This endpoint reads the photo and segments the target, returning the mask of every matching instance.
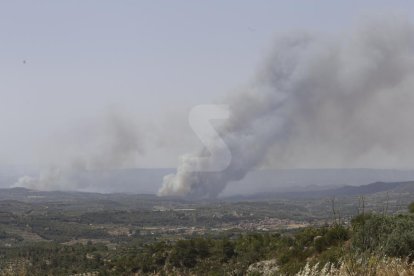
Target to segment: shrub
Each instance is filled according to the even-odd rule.
[[[410,215],[387,216],[383,215],[370,214],[357,216],[352,222],[353,233],[352,242],[353,247],[360,251],[367,251],[374,252],[389,256],[401,257],[414,256],[414,217]]]

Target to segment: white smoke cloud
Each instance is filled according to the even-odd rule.
[[[79,177],[82,173],[90,171],[106,173],[104,171],[133,167],[135,162],[136,158],[144,153],[143,134],[135,122],[130,118],[123,114],[113,112],[101,118],[92,121],[82,126],[67,130],[60,138],[53,137],[52,141],[44,151],[43,159],[47,160],[48,168],[41,171],[38,176],[23,176],[12,186],[43,190],[68,190],[87,189],[88,185],[97,183],[88,183],[84,181],[80,181]]]
[[[49,168],[49,169],[41,172],[38,177],[27,176],[23,176],[19,178],[17,182],[12,186],[17,187],[24,187],[29,189],[42,190],[57,190],[61,188],[65,189],[66,180],[63,176],[61,170],[57,168]]]
[[[392,17],[371,20],[340,36],[327,38],[305,33],[287,35],[277,40],[271,53],[253,81],[244,91],[229,98],[231,117],[218,129],[232,154],[232,162],[226,170],[219,172],[192,172],[190,160],[205,154],[204,150],[182,157],[176,174],[165,176],[159,196],[172,196],[216,197],[230,181],[243,179],[249,171],[257,167],[270,164],[279,168],[308,167],[414,167],[414,127],[412,120],[414,113],[414,26],[401,18]]]

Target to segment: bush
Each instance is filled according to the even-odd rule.
[[[414,255],[414,217],[410,215],[387,216],[383,215],[369,214],[357,216],[352,222],[353,233],[352,242],[353,247],[361,252],[365,251],[374,252],[388,256],[405,257]]]
[[[408,209],[410,213],[414,213],[414,202],[412,202],[408,207]]]

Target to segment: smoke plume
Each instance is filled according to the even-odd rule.
[[[132,167],[137,156],[141,155],[144,149],[142,141],[142,134],[138,130],[138,126],[131,119],[124,115],[117,113],[110,113],[103,117],[91,121],[87,124],[68,130],[59,138],[54,137],[53,142],[50,143],[49,149],[45,149],[44,156],[49,164],[47,166],[48,168],[41,171],[38,176],[22,176],[13,186],[42,190],[77,190],[88,189],[88,185],[93,183],[88,183],[79,179],[82,174],[86,172],[105,173],[107,171]]]
[[[206,155],[205,150],[182,156],[176,174],[165,176],[159,195],[166,196],[216,197],[230,181],[242,180],[251,169],[268,164],[279,167],[353,167],[372,166],[381,167],[414,166],[414,127],[412,123],[414,112],[414,28],[409,22],[395,17],[372,20],[336,37],[323,37],[307,33],[291,34],[277,40],[270,54],[257,74],[245,90],[232,96],[228,100],[232,116],[217,129],[232,154],[232,161],[225,170],[218,172],[194,171],[192,159]]]

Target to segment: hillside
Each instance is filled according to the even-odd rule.
[[[239,195],[247,196],[259,193],[290,192],[298,192],[311,190],[334,189],[345,185],[356,186],[377,182],[395,182],[410,181],[414,179],[414,171],[410,170],[366,169],[295,169],[277,170],[267,169],[265,170],[252,170],[245,178],[238,181],[229,183],[221,195],[223,197]],[[73,171],[67,175],[63,174],[57,181],[74,184],[70,186],[54,183],[48,190],[63,189],[89,192],[110,193],[156,194],[160,187],[165,175],[175,173],[176,169],[170,168],[159,168],[147,169],[142,168],[138,169],[104,170],[90,171]],[[31,168],[0,167],[0,188],[14,187],[19,178],[26,175],[35,178],[44,172]]]
[[[238,197],[248,200],[265,200],[273,198],[301,198],[305,199],[329,197],[337,197],[335,198],[358,196],[366,196],[384,193],[402,194],[409,193],[414,193],[414,181],[407,181],[405,182],[377,182],[364,185],[356,186],[349,186],[349,185],[331,189],[320,189],[320,190],[310,187],[304,191],[287,192],[275,193],[260,193],[252,196]],[[232,198],[238,198],[237,196]]]

